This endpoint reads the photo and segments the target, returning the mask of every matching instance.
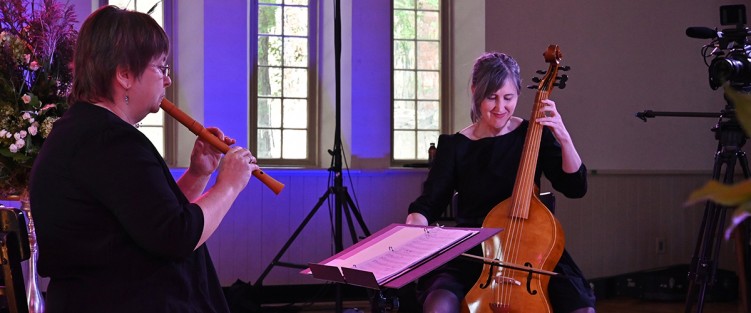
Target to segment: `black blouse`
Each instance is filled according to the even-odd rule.
[[[460,133],[452,135],[440,135],[438,143],[438,148],[434,163],[423,186],[422,194],[409,207],[409,213],[417,212],[425,216],[431,224],[445,211],[455,191],[459,193],[457,220],[474,222],[465,222],[457,226],[479,227],[483,219],[494,206],[511,196],[515,181],[529,123],[526,119],[518,128],[504,135],[472,140]],[[561,147],[550,130],[544,126],[534,184],[539,185],[542,172],[555,189],[570,198],[579,198],[584,196],[587,190],[586,168],[583,164],[575,173],[565,173],[562,169]]]
[[[87,103],[76,103],[56,122],[34,165],[30,185],[31,205],[37,232],[39,251],[39,274],[51,278],[47,291],[47,312],[230,312],[205,244],[194,250],[203,230],[203,215],[200,207],[188,201],[179,188],[159,153],[142,133],[106,109]]]

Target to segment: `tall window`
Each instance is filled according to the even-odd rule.
[[[392,127],[393,157],[394,161],[419,160],[427,160],[430,143],[436,143],[441,127],[441,0],[393,0],[393,66],[392,111],[393,116]]]
[[[149,114],[140,122],[138,129],[146,135],[157,149],[162,156],[165,157],[165,121],[163,111],[159,109],[159,113]],[[124,9],[133,10],[146,13],[153,9],[150,14],[160,26],[165,27],[164,20],[164,11],[163,0],[111,0],[100,4],[104,5],[108,4],[115,5]]]
[[[254,71],[251,81],[251,95],[258,95],[252,100],[251,113],[251,121],[255,123],[255,127],[251,127],[251,138],[255,138],[257,158],[264,160],[264,164],[288,165],[298,165],[311,164],[314,160],[311,149],[313,144],[315,119],[313,113],[315,94],[315,74],[314,70],[315,58],[315,0],[258,0],[255,12],[257,23],[255,49]]]

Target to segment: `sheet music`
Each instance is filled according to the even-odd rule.
[[[350,268],[372,272],[379,283],[444,250],[478,232],[476,231],[435,227],[402,227],[379,241],[357,253],[346,258],[339,258],[329,261],[325,265]]]

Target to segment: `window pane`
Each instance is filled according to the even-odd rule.
[[[284,43],[284,66],[292,66],[307,67],[308,57],[308,42],[307,38],[285,38]]]
[[[414,9],[415,7],[415,0],[394,0],[394,8],[401,8]]]
[[[284,102],[284,118],[283,128],[307,128],[307,118],[308,114],[307,112],[308,104],[307,100],[285,99]]]
[[[439,132],[435,131],[417,131],[417,159],[428,159],[428,151],[430,143],[437,143],[438,135],[439,137]]]
[[[439,39],[438,34],[439,36],[440,18],[438,12],[434,12],[418,11],[417,16],[417,39],[431,39],[435,40]]]
[[[282,70],[277,67],[266,67],[258,66],[258,96],[281,96],[282,80]]]
[[[301,97],[299,98],[307,97],[307,89],[308,71],[305,69],[296,69],[284,68],[284,93],[285,97]]]
[[[414,11],[402,10],[396,10],[394,13],[394,39],[415,39],[415,15]]]
[[[441,7],[440,6],[439,0],[417,0],[417,8],[420,9],[433,10],[437,10]]]
[[[419,101],[417,111],[417,128],[422,129],[439,129],[440,103],[437,101]]]
[[[433,71],[417,71],[418,85],[418,99],[424,99],[435,100],[439,99],[440,77],[439,72]]]
[[[119,7],[120,8],[124,9],[133,10],[135,9],[135,3],[131,0],[111,0],[107,2],[111,5],[114,5]]]
[[[258,98],[258,127],[281,127],[282,113],[282,108],[281,99]]]
[[[284,7],[284,35],[289,36],[306,36],[308,32],[308,9],[305,7]]]
[[[160,110],[156,113],[147,114],[146,116],[139,124],[143,126],[162,126],[164,123],[164,110]]]
[[[415,45],[414,41],[409,41],[399,40],[394,42],[394,69],[415,69]]]
[[[394,97],[397,99],[415,99],[415,73],[411,71],[394,71]]]
[[[417,69],[434,70],[439,70],[440,66],[440,59],[441,55],[440,50],[440,43],[433,41],[417,41]]]
[[[281,37],[275,36],[259,36],[258,45],[258,65],[267,65],[278,66],[282,65],[282,56],[281,52],[282,48],[282,42]]]
[[[257,148],[257,158],[267,158],[276,159],[281,158],[281,129],[258,129]]]
[[[280,4],[281,2],[281,0],[259,0],[259,3],[263,3]]]
[[[415,146],[416,136],[414,131],[394,131],[394,159],[401,160],[416,159]]]
[[[415,120],[415,101],[394,101],[394,129],[415,129],[416,125]]]
[[[284,138],[283,143],[283,153],[282,157],[286,159],[304,159],[308,156],[306,155],[307,147],[307,131],[303,130],[284,130],[283,133]]]
[[[308,0],[285,0],[284,3],[290,5],[308,5]]]
[[[164,156],[164,132],[163,128],[160,124],[159,126],[142,126],[137,129],[142,132],[152,143],[158,151],[160,155]]]
[[[281,11],[279,6],[267,5],[259,5],[258,10],[258,34],[270,34],[281,35]]]

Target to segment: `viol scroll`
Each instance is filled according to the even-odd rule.
[[[161,102],[160,106],[164,111],[186,127],[192,132],[212,145],[223,153],[227,153],[230,148],[229,146],[207,130],[203,126],[188,115],[179,109],[170,101],[164,98]],[[284,185],[271,177],[261,170],[256,170],[251,173],[255,177],[278,195],[284,187]]]

